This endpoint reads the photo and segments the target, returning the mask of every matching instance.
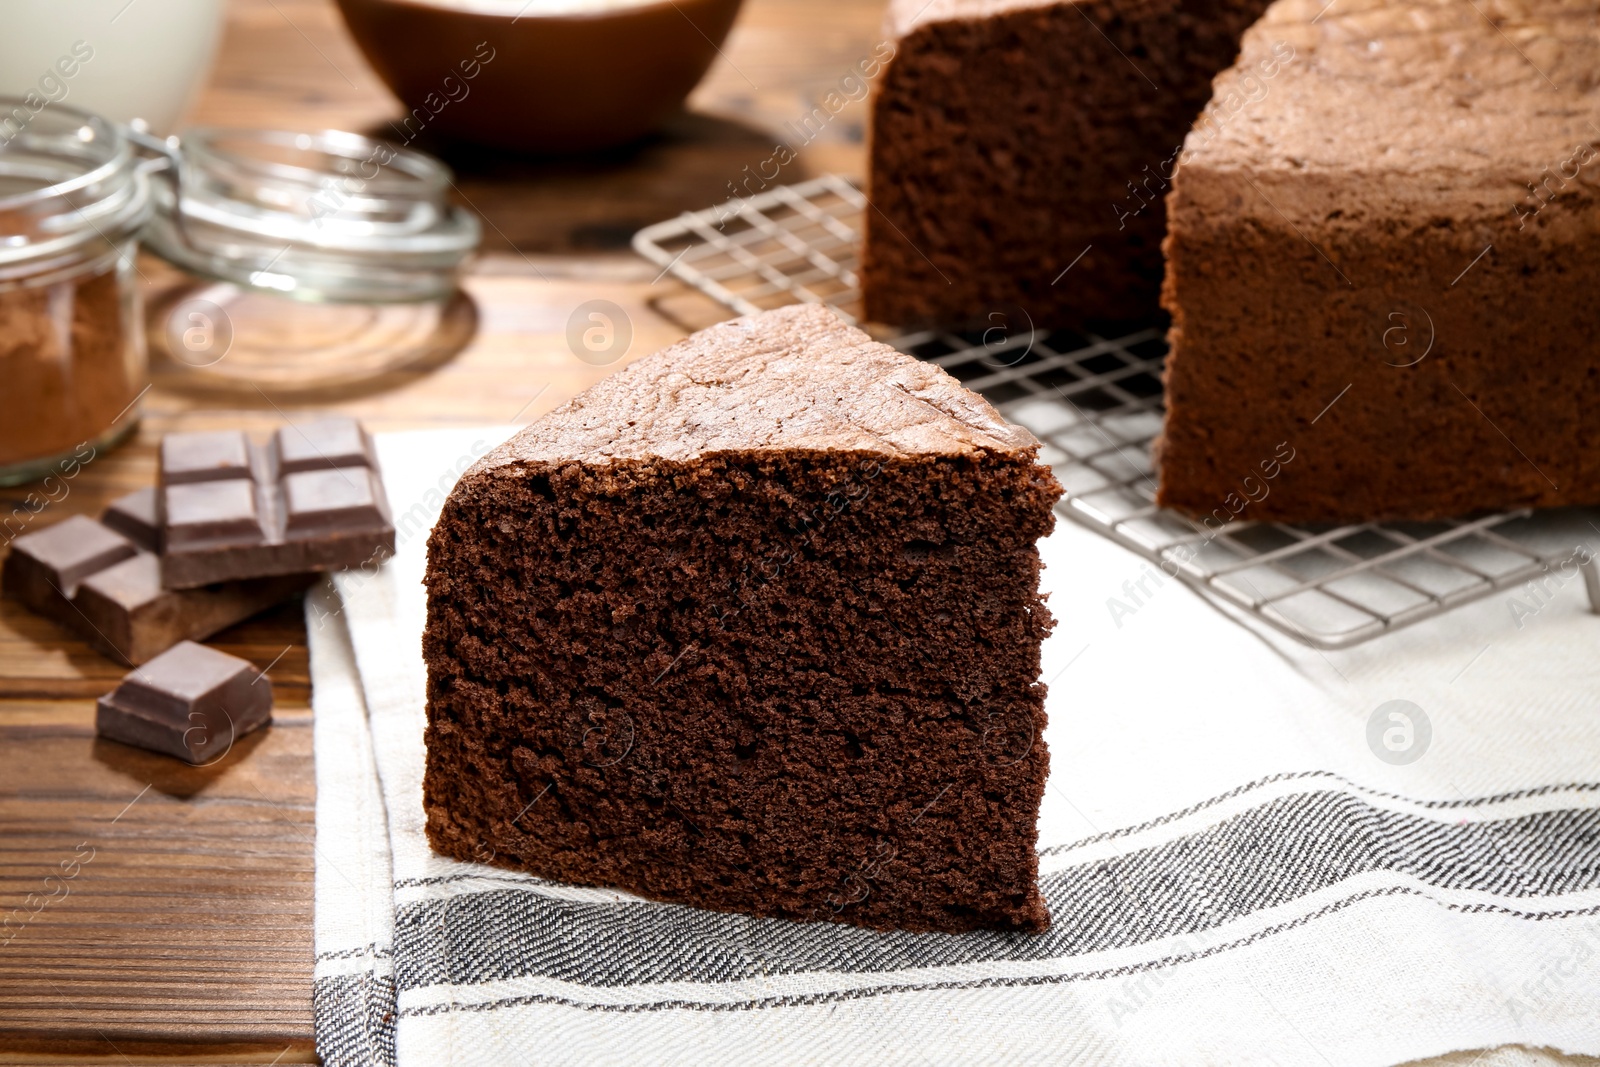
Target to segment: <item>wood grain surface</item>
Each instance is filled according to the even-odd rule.
[[[93,737],[93,698],[110,689],[123,672],[62,630],[0,600],[0,1063],[314,1063],[311,1005],[314,780],[305,633],[294,604],[221,634],[211,643],[269,670],[278,697],[274,726],[244,741],[218,765],[199,769]],[[808,113],[877,42],[881,0],[748,0],[723,54],[681,115],[657,138],[594,160],[539,162],[428,142],[457,169],[456,199],[482,217],[486,250],[465,286],[459,339],[424,361],[318,394],[215,387],[187,367],[156,364],[139,431],[127,445],[98,457],[31,521],[39,528],[73,513],[96,514],[110,498],[152,481],[154,444],[169,430],[230,426],[263,432],[287,419],[330,408],[358,415],[375,430],[527,422],[610,371],[576,359],[564,340],[568,317],[581,302],[600,297],[621,305],[633,326],[630,359],[726,316],[718,308],[677,288],[628,251],[629,236],[645,224],[726,199],[728,183],[768,156],[782,126]],[[328,0],[233,0],[222,52],[192,120],[224,126],[359,130],[381,136],[401,110],[364,64]],[[853,103],[783,169],[784,182],[830,172],[860,177],[865,108]],[[1433,1060],[1437,1067],[1504,1067],[1579,1062],[1524,1049]],[[146,256],[139,266],[151,308],[158,310],[187,284],[175,271]],[[34,486],[0,490],[0,514],[11,514]]]

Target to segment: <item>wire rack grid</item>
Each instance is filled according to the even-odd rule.
[[[942,367],[1035,434],[1066,492],[1059,509],[1064,515],[1125,547],[1191,586],[1314,648],[1346,648],[1504,590],[1536,582],[1539,602],[1581,569],[1592,609],[1600,611],[1600,570],[1584,547],[1600,530],[1600,514],[1590,509],[1499,513],[1446,522],[1392,522],[1318,526],[1239,521],[1208,526],[1156,506],[1151,446],[1161,426],[1165,330],[1154,327],[1114,338],[1079,332],[996,328],[968,333],[928,331],[879,335],[898,348]],[[651,225],[634,236],[638,253],[731,311],[747,314],[795,302],[825,303],[853,324],[861,317],[856,268],[865,195],[843,178],[824,176]]]

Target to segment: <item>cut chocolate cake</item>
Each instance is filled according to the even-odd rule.
[[[1239,78],[1286,44],[1301,58],[1284,67],[1266,94],[1204,144],[1194,138],[1169,202],[1168,270],[1164,298],[1174,320],[1167,374],[1168,414],[1160,453],[1160,503],[1199,515],[1297,521],[1443,517],[1490,509],[1600,502],[1600,450],[1593,442],[1600,398],[1600,86],[1600,32],[1592,1],[1544,0],[1489,6],[1450,0],[1343,0],[1324,16],[1320,0],[1281,0],[1245,37],[1237,68],[1217,80],[1218,95],[1239,91]]]
[[[985,926],[1039,931],[1050,921],[1036,884],[1036,820],[1047,771],[1039,645],[1051,622],[1039,594],[1037,540],[1051,529],[1060,487],[1036,457],[1038,443],[941,370],[874,342],[820,307],[795,306],[721,324],[614,374],[483,458],[457,484],[428,543],[426,819],[430,843],[443,854],[707,908],[889,928],[956,931]]]
[[[1212,78],[1235,58],[1240,34],[1268,5],[1259,0],[890,0],[885,31],[897,50],[873,97],[869,197],[861,278],[868,320],[899,325],[934,323],[988,328],[1122,323],[1158,317],[1165,196],[1185,135],[1209,98]],[[1206,122],[1225,124],[1245,102],[1224,100]],[[1264,92],[1272,75],[1259,71],[1249,94]]]

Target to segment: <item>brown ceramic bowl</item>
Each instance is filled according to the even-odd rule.
[[[652,130],[677,108],[710,67],[736,16],[741,0],[593,0],[584,11],[577,0],[530,0],[519,16],[520,3],[502,0],[338,0],[344,19],[369,62],[411,113],[396,125],[397,140],[408,141],[426,132],[527,153],[575,153],[626,143]]]

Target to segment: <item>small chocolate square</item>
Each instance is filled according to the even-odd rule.
[[[100,736],[175,756],[193,764],[204,764],[222,757],[237,739],[271,721],[272,683],[247,661],[186,640],[127,675],[117,689],[98,700],[96,726]]]
[[[288,531],[293,535],[336,529],[344,531],[381,526],[385,520],[379,501],[381,492],[374,482],[374,475],[364,467],[307,471],[290,475],[283,479]]]
[[[249,479],[251,455],[248,440],[243,433],[236,431],[170,433],[161,440],[160,476],[163,486],[220,479]]]
[[[248,662],[194,642],[184,641],[127,676],[118,690],[119,700],[126,706],[155,713],[177,714],[186,712],[200,702],[220,703],[222,689],[246,668],[253,673],[254,669]]]
[[[173,485],[164,489],[166,518],[165,537],[168,548],[225,539],[231,543],[251,543],[263,540],[265,535],[255,484],[249,478]]]
[[[161,552],[161,525],[157,503],[157,490],[152,486],[122,496],[111,502],[102,514],[101,522],[124,536],[145,551],[155,553]]]
[[[373,467],[368,440],[359,423],[355,419],[343,417],[329,417],[309,423],[282,427],[276,433],[274,442],[281,470],[284,474],[313,470],[359,466]]]
[[[141,552],[129,558],[86,577],[79,587],[80,600],[90,597],[105,601],[125,612],[134,610],[163,596],[166,592],[160,585],[159,557],[151,553]]]

